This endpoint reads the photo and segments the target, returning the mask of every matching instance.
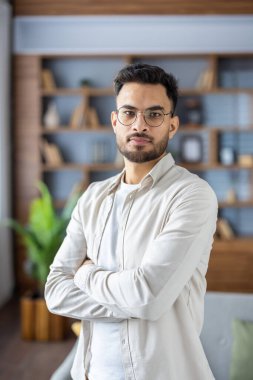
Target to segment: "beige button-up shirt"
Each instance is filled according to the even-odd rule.
[[[118,256],[117,271],[107,271],[97,265],[101,239],[122,174],[107,180],[92,184],[79,200],[67,229],[67,235],[53,262],[46,286],[45,296],[49,309],[54,313],[82,319],[82,328],[75,360],[72,370],[72,377],[76,380],[83,380],[89,364],[90,356],[89,346],[92,335],[92,325],[94,321],[113,321],[121,323],[121,347],[126,380],[209,380],[214,379],[205,356],[199,337],[202,328],[204,299],[206,288],[205,278],[216,225],[217,211],[217,199],[209,185],[197,176],[176,165],[171,155],[167,154],[143,179],[138,189],[129,194],[123,206],[123,217],[120,236],[121,242]],[[95,265],[80,266],[87,257],[91,258]]]

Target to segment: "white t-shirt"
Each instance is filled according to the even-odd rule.
[[[88,374],[89,380],[125,380],[124,372],[121,353],[120,336],[120,323],[114,323],[94,322],[93,327],[91,346],[91,359]],[[125,200],[128,194],[137,189],[140,185],[130,185],[122,182],[116,192],[112,209],[107,223],[104,232],[99,253],[98,264],[99,265],[108,270],[117,270],[118,266],[118,259],[117,254],[119,247],[121,229],[122,211]]]

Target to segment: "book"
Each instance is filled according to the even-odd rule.
[[[85,103],[80,103],[74,110],[70,120],[70,127],[76,129],[83,127],[82,128],[86,127],[87,128],[95,129],[99,128],[100,123],[96,109],[93,107],[89,107],[84,104]]]
[[[86,124],[85,121],[85,108],[86,108],[83,102],[81,102],[74,110],[71,116],[70,121],[70,128],[74,129],[78,129],[82,127]]]
[[[233,231],[229,223],[226,219],[222,218],[219,218],[217,222],[217,229],[216,231],[221,240],[230,240],[234,238],[235,236]]]
[[[56,87],[55,81],[52,72],[48,69],[43,69],[42,72],[42,87],[44,90],[48,90],[50,91],[55,89]]]
[[[98,129],[100,124],[97,112],[95,108],[93,107],[92,107],[88,109],[88,113],[87,122],[89,126],[93,129]]]
[[[197,89],[204,90],[209,90],[213,87],[214,75],[214,71],[209,68],[205,69],[207,70],[202,71],[198,79],[196,86]]]
[[[44,140],[43,141],[41,144],[41,151],[44,159],[47,164],[56,166],[61,164],[63,163],[63,159],[59,149],[56,145],[48,142],[49,141]]]

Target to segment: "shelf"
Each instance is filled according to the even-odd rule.
[[[205,132],[230,133],[228,132],[244,133],[253,132],[253,126],[249,126],[245,128],[233,126],[227,127],[221,128],[223,127],[214,126],[198,125],[182,124],[179,128],[178,133],[198,133]],[[45,134],[81,132],[113,132],[111,125],[99,125],[95,128],[89,127],[90,126],[79,128],[72,128],[68,125],[64,126],[58,126],[51,129],[41,126],[40,129],[42,135]]]
[[[239,126],[228,126],[221,128],[223,127],[207,127],[208,129],[213,130],[219,133],[233,132],[238,133],[244,133],[253,132],[253,125],[249,125],[245,127],[243,126],[239,127]]]
[[[229,165],[215,164],[211,164],[210,166],[209,164],[209,169],[220,170],[251,170],[253,169],[253,165],[241,165],[237,164]]]
[[[206,131],[205,132],[227,133],[232,132],[240,133],[244,133],[253,132],[253,125],[249,125],[245,127],[237,126],[226,126],[224,127],[207,125],[203,124],[198,125],[188,124],[181,124],[179,128],[178,133],[183,132],[188,132],[193,133]]]
[[[216,170],[253,170],[253,165],[248,166],[244,165],[246,166],[236,164],[232,165],[222,165],[218,163],[198,163],[200,164],[183,163],[181,162],[177,164],[181,166],[182,166],[189,170],[197,171]]]
[[[246,93],[250,95],[253,95],[253,88],[210,88],[212,89],[199,88],[185,89],[187,88],[179,90],[179,94],[182,96],[199,96],[211,94],[218,94],[216,95],[223,94],[233,94]]]
[[[42,97],[53,96],[110,96],[114,96],[114,92],[113,88],[93,88],[81,87],[79,88],[56,88],[48,90],[44,89],[40,89],[40,93]],[[225,88],[201,89],[194,88],[192,89],[181,89],[178,93],[182,96],[199,96],[211,94],[229,94],[248,93],[249,95],[253,95],[253,89],[247,88],[242,89],[240,88],[236,89],[236,88],[231,89]]]
[[[56,127],[53,129],[46,129],[46,127],[40,127],[40,131],[41,135],[55,134],[62,133],[95,133],[93,132],[102,133],[113,133],[112,127],[108,125],[100,125],[96,127],[98,128],[92,128],[88,126],[87,127],[77,128],[72,128],[68,126],[60,126]]]
[[[248,208],[253,207],[253,200],[249,200],[247,201],[241,201],[227,202],[225,201],[219,202],[219,208]]]
[[[63,163],[62,165],[58,165],[54,166],[46,164],[42,165],[42,171],[50,171],[71,170],[82,170],[93,171],[116,170],[123,167],[112,163],[94,163],[90,164],[68,163]],[[243,169],[252,170],[253,168],[253,164],[251,167],[247,166],[243,167],[238,165],[228,166],[216,164],[193,164],[179,163],[179,165],[189,170],[196,171],[219,170],[228,170],[226,169],[235,170]]]
[[[81,171],[96,172],[105,171],[122,170],[124,166],[113,163],[96,163],[88,164],[68,163],[64,163],[61,165],[54,165],[56,166],[50,165],[45,165],[47,164],[42,165],[42,168],[43,172],[58,171],[63,171],[67,170],[76,171]]]
[[[215,237],[214,244],[214,249],[217,250],[223,250],[227,251],[229,245],[229,250],[233,251],[242,250],[245,248],[248,250],[252,250],[252,255],[253,253],[253,237],[242,237],[236,236],[232,239],[228,240],[224,240],[216,238]]]
[[[50,96],[100,96],[113,96],[114,92],[112,88],[101,88],[82,87],[78,88],[56,88],[48,90],[44,89],[40,89],[40,92],[41,96],[45,97]]]

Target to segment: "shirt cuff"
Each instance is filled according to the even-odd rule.
[[[86,287],[88,279],[91,273],[96,270],[96,265],[94,264],[89,264],[85,265],[82,265],[77,271],[74,277],[74,282],[77,287],[84,292],[86,292]]]

